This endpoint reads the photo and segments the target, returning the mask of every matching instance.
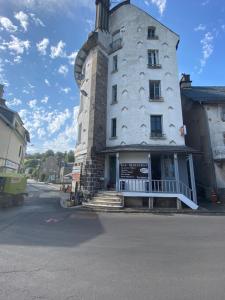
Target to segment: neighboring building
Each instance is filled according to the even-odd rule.
[[[183,111],[184,121],[187,127],[187,132],[186,141],[188,145],[200,151],[203,155],[196,155],[195,160],[195,166],[198,191],[205,190],[205,195],[209,197],[213,191],[217,192],[221,195],[225,195],[225,87],[205,86],[193,86],[189,75],[183,74],[183,76],[180,83],[181,87]]]
[[[81,92],[80,107],[78,118],[78,136],[75,152],[74,179],[84,193],[89,193],[92,197],[100,190],[113,189],[125,197],[125,205],[132,203],[139,206],[148,204],[150,208],[158,203],[165,206],[177,198],[192,208],[197,208],[192,157],[193,150],[185,145],[176,51],[179,41],[179,36],[168,28],[142,10],[126,1],[121,2],[110,10],[109,1],[105,0],[96,0],[96,22],[95,31],[90,34],[88,39],[78,53],[75,64],[75,78]]]
[[[40,164],[39,171],[39,180],[44,181],[54,182],[58,180],[59,178],[60,166],[59,162],[57,158],[53,156],[50,156],[43,159]]]
[[[60,172],[60,181],[61,183],[66,182],[69,180],[70,180],[70,176],[67,175],[71,175],[72,178],[72,171],[74,163],[69,163],[63,162],[61,163]]]
[[[29,132],[24,128],[23,123],[18,113],[8,108],[5,102],[7,101],[3,99],[3,87],[4,86],[0,85],[0,172],[10,171],[11,172],[19,172],[23,169],[24,155],[25,157],[27,143],[30,142]]]

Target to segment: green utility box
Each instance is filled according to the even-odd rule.
[[[21,174],[5,173],[0,173],[0,207],[9,207],[14,205],[18,205],[22,204],[24,199],[24,195],[26,194],[26,188],[27,180],[26,176]]]

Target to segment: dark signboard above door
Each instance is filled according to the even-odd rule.
[[[148,164],[144,163],[121,163],[120,166],[120,179],[147,179],[148,177]]]

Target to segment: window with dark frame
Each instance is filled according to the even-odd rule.
[[[116,54],[113,58],[113,72],[117,72],[118,70],[118,57]]]
[[[82,126],[82,122],[80,125],[79,123],[78,132],[78,139],[77,144],[80,144],[81,142]]]
[[[148,50],[148,66],[151,67],[160,67],[159,62],[159,51],[157,50]]]
[[[160,81],[154,81],[150,80],[149,83],[149,92],[150,96],[149,94],[151,100],[159,100],[161,97],[161,85]]]
[[[112,103],[117,103],[117,85],[113,85],[112,88]]]
[[[115,118],[114,117],[111,121],[111,137],[114,138],[117,136],[117,119]]]
[[[19,157],[21,157],[22,151],[22,146],[20,144],[19,153]]]
[[[157,36],[155,35],[156,29],[155,27],[151,26],[149,26],[148,29],[148,39],[157,39]]]
[[[162,129],[162,116],[160,115],[152,115],[151,118],[150,123],[151,121],[151,137],[161,137],[163,136]]]

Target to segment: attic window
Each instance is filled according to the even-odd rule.
[[[149,26],[148,29],[148,34],[147,38],[150,39],[158,39],[158,38],[155,33],[156,32],[156,28],[152,26]]]

